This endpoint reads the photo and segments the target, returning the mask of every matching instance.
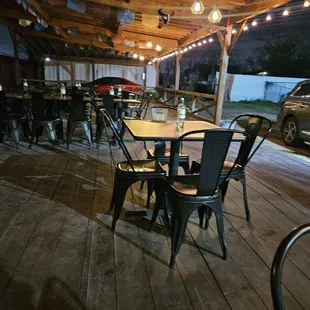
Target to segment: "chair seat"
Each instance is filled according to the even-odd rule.
[[[173,177],[169,181],[171,187],[176,193],[188,196],[196,196],[197,194],[197,189],[199,177],[199,175],[185,175],[181,176],[177,176]],[[215,195],[219,193],[219,190],[217,189],[214,195],[209,198],[216,196]],[[204,196],[200,198],[202,199],[206,199],[208,197]]]
[[[46,114],[47,115],[43,115],[45,116],[39,119],[36,119],[35,117],[34,121],[38,123],[41,122],[59,122],[60,120],[60,118],[54,115]]]
[[[26,116],[24,115],[10,114],[6,114],[8,115],[5,115],[4,119],[0,120],[0,122],[4,124],[9,123],[13,121],[22,121],[26,119]]]
[[[165,170],[162,167],[160,163],[156,160],[133,160],[132,163],[133,167],[135,171],[133,171],[130,165],[127,161],[119,162],[117,165],[117,169],[122,172],[127,173],[151,174],[155,177],[156,176],[165,176],[166,174]]]
[[[162,149],[158,149],[152,148],[153,149],[149,149],[147,153],[149,159],[150,158],[155,158],[159,160],[161,159],[159,158],[170,158],[170,149],[166,148]],[[189,156],[185,153],[181,152],[179,154],[179,160],[184,160],[188,161],[189,160]]]

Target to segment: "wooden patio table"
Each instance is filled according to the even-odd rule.
[[[136,120],[123,120],[125,125],[134,139],[138,141],[170,141],[171,143],[170,151],[169,174],[171,176],[177,175],[178,169],[179,155],[180,143],[178,143],[178,138],[182,135],[188,132],[197,130],[210,129],[222,129],[221,127],[205,121],[197,121],[185,120],[184,124],[184,128],[181,130],[177,129],[176,125],[176,121],[164,121]],[[187,136],[183,141],[203,141],[204,137],[204,133]],[[246,137],[241,134],[234,134],[233,141],[240,142],[244,141]]]

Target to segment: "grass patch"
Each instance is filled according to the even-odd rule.
[[[233,102],[228,102],[225,104],[235,104],[250,105],[261,106],[276,107],[277,105],[277,104],[270,101],[262,100],[241,100],[243,101]]]

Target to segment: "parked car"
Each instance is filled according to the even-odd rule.
[[[141,85],[132,82],[124,78],[114,77],[103,77],[98,79],[97,79],[92,82],[82,84],[82,87],[95,87],[97,92],[101,94],[108,93],[111,87],[111,86],[116,87],[121,84],[122,90],[127,90],[134,93],[140,93],[141,91]]]
[[[286,145],[291,146],[297,146],[300,142],[305,141],[310,142],[310,80],[306,80],[297,84],[295,88],[290,92],[286,98],[281,104],[280,110],[278,114],[277,120],[277,124],[281,129],[283,140]]]

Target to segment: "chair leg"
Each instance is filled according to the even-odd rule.
[[[97,149],[99,149],[100,143],[102,136],[103,131],[102,124],[100,121],[99,123],[97,123],[96,131],[96,135]]]
[[[221,201],[219,200],[216,204],[216,206],[214,206],[214,204],[212,204],[212,208],[215,214],[217,223],[218,232],[220,244],[221,248],[223,252],[223,259],[226,260],[227,256],[227,249],[226,245],[225,240],[224,226],[222,209],[221,205]]]
[[[147,192],[147,200],[146,207],[149,208],[150,206],[150,200],[154,190],[154,182],[151,180],[150,179],[147,183],[148,187]]]
[[[247,193],[246,183],[246,179],[245,174],[240,180],[241,184],[242,182],[243,190],[244,203],[246,216],[247,221],[250,221],[250,212],[248,204]]]
[[[91,149],[92,138],[91,135],[91,128],[90,123],[82,123],[82,126],[84,131],[87,138],[89,149]]]
[[[189,161],[186,162],[178,164],[183,168],[185,174],[188,174],[190,171],[190,166]]]
[[[56,127],[54,122],[48,122],[46,126],[48,133],[48,137],[53,146],[55,146],[56,136]]]
[[[35,135],[36,137],[37,127],[35,121],[33,120],[32,124],[32,128],[31,137],[29,145],[29,148],[30,150],[34,141]]]
[[[204,206],[200,206],[202,207],[198,207],[199,222],[199,226],[202,228],[203,226],[203,222],[206,209],[206,207]]]
[[[175,261],[176,257],[180,249],[184,236],[187,224],[190,214],[191,213],[182,214],[182,209],[186,209],[186,203],[183,207],[181,202],[174,202],[172,208],[172,219],[171,244],[172,242],[171,251],[171,255],[169,267],[174,269]],[[179,206],[175,206],[175,203],[179,204],[177,205]]]
[[[18,125],[19,125],[17,121],[15,120],[14,120],[9,123],[9,127],[10,127],[13,139],[16,145],[17,150],[18,149],[19,137],[19,130]]]
[[[1,124],[0,127],[0,143],[3,143],[3,139],[4,135],[5,125]]]
[[[67,127],[67,149],[69,149],[69,145],[71,141],[74,129],[75,129],[75,125],[74,127],[73,124],[70,120],[68,120]]]
[[[225,181],[221,187],[222,198],[222,202],[224,202],[227,191],[228,190],[229,180],[228,180],[226,181]]]
[[[213,212],[211,208],[207,207],[205,207],[206,217],[204,228],[205,230],[208,229],[209,225],[209,222]]]
[[[141,181],[140,190],[142,190],[144,186],[145,181],[143,179],[142,183]]]

